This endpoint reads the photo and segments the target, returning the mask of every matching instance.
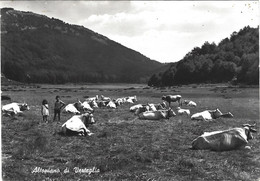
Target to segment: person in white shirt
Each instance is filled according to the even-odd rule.
[[[49,109],[47,100],[44,99],[42,102],[41,111],[43,118],[43,122],[44,120],[47,124],[48,123]]]

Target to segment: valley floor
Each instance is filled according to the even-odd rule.
[[[66,84],[68,85],[2,85],[2,95],[9,95],[13,101],[29,103],[30,109],[22,115],[11,118],[2,116],[2,170],[3,180],[125,180],[176,180],[180,181],[193,180],[260,180],[260,148],[259,117],[259,88],[248,88],[228,87],[220,85],[194,86],[171,87],[165,88],[154,88],[139,84],[131,85],[126,84],[84,85]],[[83,101],[88,96],[102,95],[114,98],[137,95],[138,103],[162,103],[161,96],[169,94],[180,94],[185,99],[192,100],[198,104],[197,108],[190,108],[192,114],[207,109],[219,108],[222,112],[231,112],[235,118],[220,118],[216,120],[207,122],[197,121],[191,121],[189,117],[178,115],[168,120],[153,121],[140,119],[128,110],[132,104],[125,104],[115,109],[97,108],[94,113],[95,124],[88,128],[95,134],[89,137],[69,136],[60,136],[61,125],[73,115],[62,113],[60,122],[43,123],[40,108],[43,99],[48,99],[51,115],[49,119],[53,120],[53,108],[56,95],[60,96],[65,103],[72,103],[79,99]],[[249,143],[252,148],[249,152],[240,150],[223,152],[216,152],[204,150],[190,150],[192,140],[206,131],[213,131],[238,127],[245,123],[257,124],[257,132]],[[172,107],[175,111],[178,104],[173,103]],[[2,106],[10,102],[2,100]]]

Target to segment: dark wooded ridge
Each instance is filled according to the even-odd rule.
[[[253,28],[246,26],[238,32],[233,32],[229,38],[225,38],[217,45],[214,43],[205,42],[201,47],[195,47],[191,52],[187,53],[183,59],[176,63],[173,63],[167,70],[153,75],[149,80],[148,85],[159,86],[167,86],[183,84],[200,83],[220,83],[225,82],[249,84],[259,84],[259,27]]]

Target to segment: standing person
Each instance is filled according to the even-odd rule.
[[[41,111],[43,118],[43,122],[44,120],[47,124],[48,123],[49,109],[47,100],[44,99],[42,102]]]
[[[56,115],[58,115],[58,123],[60,120],[60,113],[63,106],[65,106],[65,103],[62,101],[61,101],[59,96],[56,96],[56,101],[54,105],[54,117],[53,121],[57,120],[56,119]]]

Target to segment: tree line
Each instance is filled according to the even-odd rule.
[[[201,47],[196,47],[186,54],[179,62],[173,63],[170,66],[166,71],[153,74],[148,81],[148,85],[153,86],[168,86],[184,84],[199,83],[220,83],[227,82],[249,84],[259,85],[259,27],[253,28],[246,26],[238,32],[233,32],[229,38],[225,38],[217,45],[214,43],[205,42]]]

